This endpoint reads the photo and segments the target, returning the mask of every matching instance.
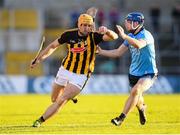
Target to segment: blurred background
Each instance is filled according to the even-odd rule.
[[[34,70],[29,70],[29,65],[39,48],[42,36],[46,36],[46,45],[60,36],[63,31],[67,29],[76,27],[76,22],[79,14],[83,13],[89,8],[93,6],[99,9],[95,20],[97,28],[102,25],[106,26],[116,32],[115,25],[119,24],[123,26],[125,16],[130,12],[135,11],[139,11],[143,13],[145,17],[145,28],[151,31],[155,39],[156,53],[156,58],[159,71],[159,77],[152,89],[149,93],[180,93],[180,0],[153,0],[75,0],[0,0],[0,94],[23,93],[49,93],[51,90],[51,84],[57,72],[63,58],[66,54],[66,46],[64,45],[59,48],[54,54],[41,64]],[[127,93],[129,89],[128,84],[128,73],[130,61],[130,56],[128,52],[127,54],[120,58],[113,59],[97,56],[96,61],[96,65],[94,74],[83,91],[83,93]],[[116,41],[100,44],[101,47],[105,49],[113,49],[118,47],[122,42],[121,38]]]

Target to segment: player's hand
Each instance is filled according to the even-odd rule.
[[[30,68],[32,69],[37,66],[38,62],[39,64],[40,62],[37,58],[33,60],[32,60],[30,64]]]
[[[103,26],[99,27],[98,33],[99,32],[100,34],[104,34],[107,33],[108,29],[106,28],[108,27]]]
[[[127,35],[124,33],[124,29],[119,25],[116,25],[118,32],[119,36],[120,36],[124,39],[125,39]]]

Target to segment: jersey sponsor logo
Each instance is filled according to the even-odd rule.
[[[74,53],[79,53],[83,52],[87,50],[87,45],[82,47],[71,48],[71,51]]]

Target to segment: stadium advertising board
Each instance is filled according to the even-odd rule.
[[[0,93],[10,94],[15,93],[21,94],[26,93],[50,93],[51,91],[51,86],[54,79],[54,77],[50,76],[45,76],[39,77],[33,78],[35,77],[19,76],[7,76],[1,75],[0,78]],[[82,92],[84,94],[92,94],[101,93],[105,94],[122,93],[129,93],[128,76],[124,75],[93,75],[89,80]],[[165,93],[180,93],[180,77],[174,76],[160,76],[156,81],[153,87],[147,92],[150,93],[160,93],[158,94]]]

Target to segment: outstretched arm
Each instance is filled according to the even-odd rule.
[[[104,26],[103,26],[99,27],[99,28],[98,32],[105,35],[103,35],[103,40],[106,41],[110,41],[114,40],[118,38],[118,35],[113,31]]]
[[[46,49],[44,49],[40,54],[38,58],[37,56],[37,59],[35,63],[31,63],[30,67],[33,68],[39,63],[48,57],[56,50],[59,45],[58,39],[56,39],[56,40],[49,44]]]
[[[146,47],[146,43],[147,44],[145,40],[141,39],[138,40],[134,38],[132,38],[126,34],[125,35],[124,30],[121,26],[117,25],[116,26],[117,28],[119,33],[119,37],[120,35],[123,39],[128,41],[130,45],[134,46],[136,48],[140,49],[144,47],[145,45]]]
[[[113,58],[120,57],[128,50],[128,46],[127,48],[123,43],[119,48],[111,50],[105,50],[101,49],[98,45],[97,52],[98,54],[104,56]]]

